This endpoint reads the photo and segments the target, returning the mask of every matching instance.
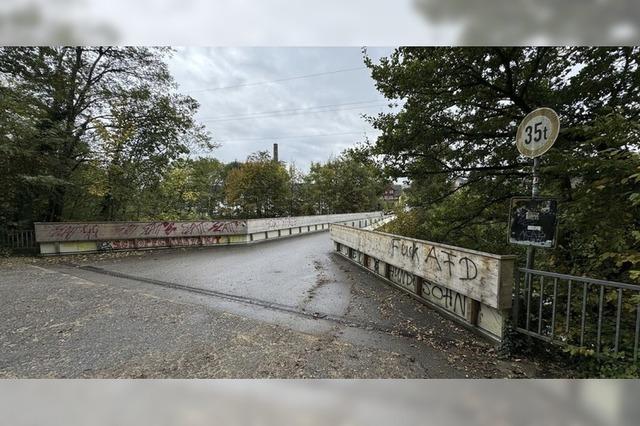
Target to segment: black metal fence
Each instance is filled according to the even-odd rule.
[[[37,245],[35,239],[35,230],[4,230],[0,229],[0,248],[5,248],[14,251],[32,251],[36,249]]]
[[[517,331],[546,341],[579,347],[592,351],[596,354],[611,353],[637,361],[640,330],[640,286],[622,283],[522,268],[517,271],[515,283],[515,297],[513,311],[514,325]]]

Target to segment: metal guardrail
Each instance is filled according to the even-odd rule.
[[[27,250],[34,249],[37,247],[35,239],[35,234],[34,230],[0,230],[0,247],[16,250]]]
[[[638,361],[638,350],[640,331],[640,286],[630,284],[536,270],[520,268],[516,273],[513,314],[514,328],[521,333],[550,342],[576,346],[594,351],[598,356],[605,352],[632,356],[634,361]]]

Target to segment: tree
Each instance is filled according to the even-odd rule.
[[[162,94],[154,94],[145,89],[139,92],[131,93],[127,101],[112,106],[113,117],[109,125],[97,125],[100,147],[98,157],[107,174],[106,190],[101,202],[99,217],[104,220],[126,219],[135,215],[141,208],[136,202],[136,193],[145,188],[156,187],[163,178],[163,171],[169,168],[170,163],[189,152],[189,141],[206,136],[193,129],[192,117],[198,106],[189,98],[172,97]]]
[[[31,209],[36,208],[34,195],[41,190],[57,183],[51,176],[37,174],[45,162],[44,158],[38,157],[29,146],[23,143],[35,137],[36,133],[33,125],[35,120],[32,116],[36,111],[26,102],[21,101],[25,93],[17,88],[9,88],[0,73],[0,190],[2,194],[0,198],[0,223],[21,226],[25,224],[22,218],[27,217]]]
[[[103,217],[114,217],[117,209],[113,182],[122,182],[133,174],[124,170],[128,164],[134,168],[143,164],[156,170],[187,151],[190,143],[211,147],[208,136],[192,117],[199,105],[191,98],[172,93],[175,85],[163,59],[170,51],[164,48],[114,47],[45,47],[13,48],[0,48],[0,86],[4,96],[0,103],[15,123],[22,123],[26,128],[1,133],[3,150],[12,153],[7,162],[20,162],[21,170],[16,177],[16,192],[24,195],[15,199],[10,216],[15,219],[59,221],[64,218],[66,197],[74,180],[74,175],[87,165],[104,167],[108,181],[101,211]]]
[[[410,178],[409,202],[415,208],[408,214],[417,217],[417,228],[401,230],[414,236],[500,252],[517,250],[505,243],[509,199],[513,196],[530,194],[530,162],[518,155],[514,142],[517,125],[527,113],[543,105],[555,109],[561,117],[561,132],[553,148],[541,158],[542,195],[560,197],[561,222],[558,249],[551,251],[538,251],[541,261],[555,270],[578,273],[589,273],[620,280],[639,279],[634,273],[640,266],[638,230],[640,224],[638,167],[640,167],[638,129],[640,77],[638,48],[401,48],[377,64],[364,57],[379,90],[388,98],[402,104],[400,112],[370,117],[370,122],[383,133],[370,147],[370,154],[381,156],[386,172],[392,177]]]
[[[333,160],[329,160],[326,164],[316,163],[311,162],[310,171],[304,178],[303,183],[303,211],[307,214],[311,215],[318,214],[328,214],[334,211],[335,186],[336,179],[335,172],[335,167],[333,167]]]
[[[246,218],[274,217],[286,215],[289,210],[291,189],[290,184],[290,177],[285,168],[281,163],[273,161],[268,152],[262,151],[249,156],[246,162],[236,168],[230,170],[225,185],[226,200],[234,212],[234,215]]]
[[[195,160],[181,160],[174,163],[169,171],[165,176],[156,195],[162,206],[158,206],[157,213],[154,217],[170,219],[195,219],[218,218],[224,214],[223,208],[224,198],[224,187],[223,174],[224,166],[220,161],[210,158],[200,158]]]
[[[310,214],[326,214],[360,212],[378,209],[381,203],[380,198],[384,188],[384,182],[375,164],[369,159],[358,155],[358,151],[345,151],[338,158],[330,160],[324,164],[312,163],[309,174],[304,179],[306,211]]]
[[[297,216],[305,214],[304,207],[305,200],[304,197],[304,183],[305,177],[304,172],[300,171],[293,163],[289,165],[287,172],[289,176],[290,191],[289,196],[290,196],[288,214],[290,216]]]

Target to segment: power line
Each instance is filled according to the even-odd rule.
[[[371,135],[373,132],[359,131],[357,132],[349,132],[333,133],[317,134],[297,135],[293,135],[275,136],[267,137],[251,138],[235,139],[217,140],[218,143],[231,142],[249,141],[272,140],[299,139],[322,137],[336,136],[347,135],[359,134],[364,135]]]
[[[297,115],[308,114],[326,113],[329,112],[346,111],[364,108],[366,109],[388,105],[385,103],[381,103],[383,104],[364,105],[346,108],[329,109],[325,110],[315,111],[304,111],[292,112],[284,114],[274,114],[254,116],[247,116],[234,118],[218,119],[201,119],[198,121],[209,122],[217,122],[232,121],[253,119],[260,118],[268,118],[285,117]]]
[[[311,107],[289,109],[273,110],[240,115],[231,115],[215,117],[206,118],[200,119],[200,121],[233,119],[238,118],[251,117],[268,114],[273,114],[293,112],[327,108],[332,107],[336,107],[353,105],[374,103],[378,103],[382,101],[380,98],[376,100],[364,101],[334,104],[322,105]]]
[[[184,93],[195,93],[209,91],[213,91],[236,88],[262,85],[282,82],[301,79],[311,78],[326,75],[350,72],[367,69],[367,67],[359,67],[355,68],[350,68],[318,73],[296,76],[278,79],[234,85],[211,88],[194,90],[184,91]]]

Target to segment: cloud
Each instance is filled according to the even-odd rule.
[[[198,117],[207,127],[216,141],[222,141],[222,146],[211,154],[223,161],[243,160],[250,154],[259,150],[271,150],[273,142],[279,143],[281,159],[306,170],[312,162],[322,162],[364,139],[366,133],[372,138],[378,133],[363,119],[362,114],[374,114],[388,109],[386,100],[376,89],[369,72],[364,66],[360,48],[179,48],[168,64],[179,86],[179,90],[196,98],[202,104]],[[392,48],[373,48],[368,53],[375,58],[391,53]],[[320,73],[329,74],[264,84],[253,84]],[[329,73],[346,69],[351,69],[347,72]],[[276,115],[272,111],[287,111]],[[255,116],[263,111],[270,114]],[[312,109],[324,105],[332,107]],[[238,85],[246,86],[218,89]]]
[[[332,46],[374,44],[446,43],[451,40],[452,33],[434,25],[427,25],[415,9],[412,0],[326,0],[313,2],[294,0],[135,0],[15,0],[0,5],[0,32],[4,41],[12,44],[109,43],[145,45],[237,45],[250,46],[263,45]]]
[[[0,3],[0,35],[6,44],[90,44],[183,45],[288,46],[427,45],[470,44],[474,45],[573,44],[638,44],[640,9],[634,0],[493,0],[471,2],[464,0],[328,0],[318,1],[284,0],[109,0],[14,0]]]

